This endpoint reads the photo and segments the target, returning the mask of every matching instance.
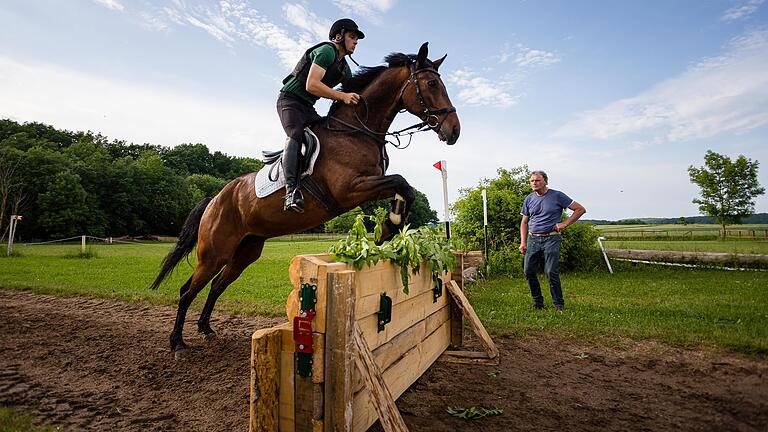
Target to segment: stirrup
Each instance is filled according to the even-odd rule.
[[[304,213],[304,201],[303,196],[300,190],[297,188],[291,192],[287,193],[284,198],[285,198],[284,207],[284,211],[291,210],[298,213]]]

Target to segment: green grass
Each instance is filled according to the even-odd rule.
[[[566,314],[559,315],[552,310],[536,311],[529,309],[530,297],[524,278],[503,278],[478,282],[466,289],[482,321],[494,332],[526,335],[544,332],[612,343],[623,338],[656,340],[679,346],[712,346],[750,354],[768,354],[768,272],[740,272],[698,269],[662,268],[614,263],[616,274],[588,273],[562,275],[566,301]],[[166,243],[145,245],[99,245],[90,247],[91,258],[78,258],[79,245],[53,245],[16,247],[21,256],[0,259],[0,287],[31,290],[35,292],[69,296],[78,295],[171,305],[177,302],[179,288],[193,269],[183,261],[173,275],[155,292],[147,288],[157,273],[161,260],[173,245]],[[249,268],[221,297],[216,309],[237,313],[283,316],[286,298],[291,289],[287,268],[292,256],[304,253],[326,252],[332,241],[269,241],[266,245],[262,258]],[[198,297],[192,308],[200,310],[207,294],[207,288]]]
[[[37,427],[33,425],[32,417],[25,413],[20,412],[10,408],[0,406],[0,431],[7,432],[52,432],[55,430],[50,427]]]
[[[189,264],[183,260],[156,292],[148,288],[158,272],[162,259],[172,247],[171,243],[94,245],[87,247],[86,258],[79,258],[80,248],[79,244],[14,246],[14,250],[19,256],[0,258],[0,287],[31,290],[38,293],[62,295],[82,295],[103,298],[114,298],[134,302],[144,301],[155,304],[176,305],[180,286],[190,277],[195,260],[194,253],[190,255]],[[267,241],[261,258],[247,269],[240,278],[227,289],[217,304],[217,309],[238,313],[270,315],[274,316],[284,314],[285,302],[291,289],[287,268],[292,257],[299,254],[326,252],[332,241],[305,241],[299,242]],[[198,310],[202,308],[207,292],[207,288],[196,299],[192,307]]]
[[[746,254],[768,254],[768,241],[760,240],[713,240],[709,241],[705,240],[700,241],[696,240],[651,240],[647,241],[637,240],[609,240],[602,241],[606,248],[625,249],[652,250],[699,252],[716,252]]]
[[[582,338],[606,341],[618,341],[622,338],[659,340],[677,346],[712,346],[750,354],[768,354],[768,272],[707,270],[618,265],[615,274],[570,274],[562,276],[566,306],[565,314],[557,314],[551,307],[541,312],[530,308],[530,292],[524,279],[500,279],[481,282],[467,289],[470,299],[483,322],[496,332],[511,333],[522,335],[539,332],[552,332]],[[541,276],[546,301],[551,301],[545,279]]]

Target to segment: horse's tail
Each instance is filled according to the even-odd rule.
[[[163,260],[160,272],[149,288],[156,289],[181,260],[187,256],[193,249],[197,242],[199,225],[204,212],[212,198],[206,197],[198,203],[196,207],[189,213],[185,221],[175,247],[173,248]]]

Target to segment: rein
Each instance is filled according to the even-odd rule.
[[[361,99],[365,106],[365,120],[361,119],[355,106],[353,110],[354,115],[360,126],[355,125],[329,115],[326,126],[329,131],[342,132],[360,132],[372,138],[380,144],[391,144],[398,149],[403,149],[409,146],[414,134],[432,129],[437,132],[450,113],[456,112],[456,108],[452,106],[444,108],[435,109],[428,107],[421,92],[417,76],[421,72],[431,72],[441,76],[436,69],[429,67],[415,69],[415,63],[411,62],[410,67],[412,73],[399,92],[398,101],[401,102],[405,91],[409,84],[414,83],[418,100],[423,109],[422,113],[424,116],[422,121],[400,130],[392,132],[380,132],[370,129],[367,124],[369,110],[367,101],[361,94]],[[329,124],[331,119],[345,126],[350,129],[332,129]],[[409,136],[408,141],[404,146],[399,139],[403,136]],[[396,143],[384,137],[392,137],[396,139]],[[405,112],[405,107],[398,112]],[[438,115],[444,115],[441,120]],[[416,131],[406,132],[415,129]]]

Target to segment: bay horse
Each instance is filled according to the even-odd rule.
[[[382,241],[391,238],[405,221],[415,197],[413,189],[401,175],[385,175],[388,159],[385,147],[387,131],[399,111],[405,110],[420,118],[422,127],[431,129],[450,146],[457,141],[460,131],[460,122],[438,71],[446,56],[434,61],[427,59],[428,44],[424,42],[417,55],[393,53],[385,58],[386,66],[364,67],[343,85],[342,91],[361,94],[359,105],[332,104],[327,118],[312,127],[322,146],[311,177],[324,193],[338,204],[330,209],[316,198],[306,195],[306,210],[301,214],[283,210],[282,194],[276,193],[257,199],[255,188],[255,173],[246,174],[231,181],[213,198],[205,198],[189,213],[174,247],[165,258],[151,288],[156,289],[177,264],[197,246],[197,263],[192,275],[181,287],[176,319],[170,338],[171,349],[179,359],[185,355],[187,347],[183,339],[183,328],[188,308],[199,292],[212,280],[210,291],[198,321],[198,331],[207,336],[215,335],[209,321],[216,301],[226,288],[240,276],[247,266],[259,259],[266,240],[270,238],[303,231],[325,222],[368,201],[390,198],[398,194],[405,199],[405,206],[394,206],[393,211],[403,215],[385,220]]]

